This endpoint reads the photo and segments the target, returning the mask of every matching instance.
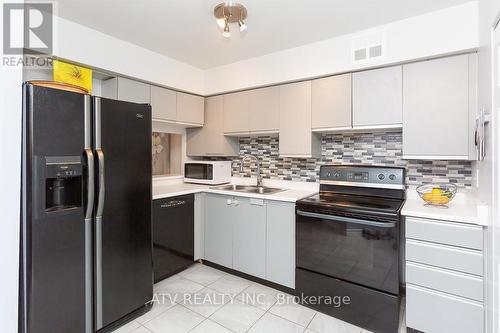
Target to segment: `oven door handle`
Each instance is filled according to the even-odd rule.
[[[384,228],[393,228],[397,225],[392,222],[390,223],[378,222],[366,220],[338,216],[325,214],[316,213],[299,210],[297,210],[296,213],[301,216],[314,218],[318,218],[333,221],[364,225],[377,227]]]

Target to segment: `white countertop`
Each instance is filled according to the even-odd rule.
[[[267,195],[214,189],[213,186],[196,184],[183,183],[182,180],[166,181],[158,180],[160,181],[153,180],[153,200],[158,199],[202,192],[244,197],[263,199],[268,200],[289,202],[293,202],[312,195],[318,192],[320,186],[315,183],[307,183],[287,181],[268,180],[264,180],[264,186],[287,189],[284,191]],[[255,185],[256,180],[253,178],[232,177],[231,184],[246,185]]]
[[[153,199],[158,199],[204,192],[235,196],[287,202],[295,202],[306,197],[313,195],[319,191],[319,185],[316,183],[272,180],[264,179],[264,186],[287,189],[285,191],[268,195],[221,190],[215,189],[210,185],[193,184],[185,183],[180,179],[174,179],[172,180],[153,180]],[[407,198],[401,212],[402,215],[416,217],[486,226],[488,225],[488,221],[489,207],[477,199],[472,193],[464,191],[458,192],[453,200],[448,204],[448,208],[430,206],[426,206],[424,201],[417,194],[414,187],[410,187],[407,191]],[[255,178],[232,177],[231,184],[246,185],[255,185],[256,181]]]
[[[407,198],[401,212],[402,215],[407,216],[417,217],[456,222],[486,226],[488,225],[488,218],[489,210],[488,206],[481,202],[470,192],[458,192],[451,202],[448,204],[448,208],[442,207],[437,207],[426,205],[424,201],[417,195],[415,188],[409,188],[407,191]]]

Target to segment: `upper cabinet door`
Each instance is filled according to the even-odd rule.
[[[151,103],[150,85],[121,77],[118,77],[117,82],[118,87],[117,92],[117,99],[119,100],[132,102],[137,103]]]
[[[187,156],[238,156],[239,148],[238,139],[233,137],[225,137],[223,131],[223,96],[213,96],[205,99],[205,110],[206,114],[205,119],[205,124],[202,128],[196,129],[187,129]]]
[[[263,133],[270,132],[277,133],[279,130],[279,123],[280,117],[279,113],[280,97],[280,89],[278,86],[272,87],[257,89],[249,91],[249,96],[251,108],[249,110],[249,128],[250,132]]]
[[[312,129],[351,128],[351,73],[340,75],[314,80],[312,82]]]
[[[206,148],[205,149],[206,155],[222,155],[223,153],[222,141],[224,137],[223,136],[223,108],[224,102],[222,96],[217,96],[213,97],[206,98],[206,114],[204,130],[206,131],[205,144]]]
[[[391,67],[359,72],[353,74],[353,127],[366,126],[402,125],[402,66]]]
[[[244,134],[249,132],[249,113],[251,100],[250,99],[250,92],[248,91],[234,93],[223,95],[224,105],[224,134]]]
[[[403,157],[408,158],[429,158],[468,159],[469,149],[469,54],[403,65]]]
[[[179,92],[177,95],[177,121],[191,124],[195,124],[204,125],[204,97]]]
[[[176,121],[177,117],[177,93],[174,91],[156,86],[151,86],[151,102],[153,118],[154,119],[173,121]]]
[[[279,148],[280,156],[295,157],[310,157],[315,154],[311,129],[311,81],[295,83],[280,86],[280,121]]]

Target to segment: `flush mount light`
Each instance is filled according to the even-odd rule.
[[[230,23],[237,23],[241,32],[245,31],[247,28],[245,21],[247,17],[247,12],[246,8],[242,4],[234,3],[230,2],[225,2],[218,5],[214,8],[214,15],[216,18],[216,22],[219,27],[224,29],[222,34],[225,38],[230,37]]]

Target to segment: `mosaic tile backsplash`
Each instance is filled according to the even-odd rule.
[[[240,147],[240,156],[244,154],[258,155],[261,160],[261,172],[264,178],[314,182],[318,181],[320,166],[324,164],[356,164],[402,166],[407,168],[407,185],[418,185],[431,182],[446,183],[454,183],[460,187],[470,188],[472,184],[472,163],[468,161],[440,161],[402,160],[402,132],[381,132],[379,133],[356,133],[322,134],[322,153],[321,158],[300,159],[296,158],[283,158],[279,156],[279,136],[242,137],[239,139]],[[251,177],[256,171],[256,165],[254,161],[247,161],[241,174],[240,169],[240,159],[235,159],[232,164],[233,176]]]

